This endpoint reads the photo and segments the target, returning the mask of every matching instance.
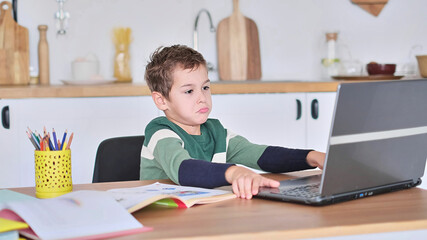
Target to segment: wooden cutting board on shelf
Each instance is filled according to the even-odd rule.
[[[28,29],[16,23],[12,16],[12,6],[10,2],[4,1],[0,3],[0,85],[24,85],[29,83],[29,36]]]
[[[388,0],[352,0],[353,3],[356,4],[366,11],[370,13],[375,16],[378,16],[386,4],[387,4]]]
[[[233,12],[231,16],[220,21],[217,28],[217,38],[218,66],[219,78],[222,80],[257,80],[261,79],[261,64],[258,31],[256,23],[251,19],[246,17],[240,12],[238,0],[233,0]]]

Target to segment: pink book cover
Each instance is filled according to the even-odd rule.
[[[70,238],[75,240],[84,239],[89,239],[87,240],[96,239],[100,239],[111,238],[120,236],[129,235],[150,231],[154,228],[144,226],[140,228],[139,228],[120,231],[107,233],[103,233],[89,236],[83,236],[76,238]],[[8,209],[5,209],[0,211],[0,217],[11,220],[25,222],[21,217],[14,212]],[[21,234],[26,237],[33,239],[39,239],[39,238],[35,232],[30,228],[19,230],[20,234]]]

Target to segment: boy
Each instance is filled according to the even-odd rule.
[[[176,184],[212,188],[232,184],[232,188],[237,197],[251,199],[258,191],[260,186],[278,187],[280,182],[266,178],[244,167],[234,165],[239,164],[269,172],[287,172],[318,167],[323,168],[325,154],[310,150],[302,150],[253,144],[241,136],[235,134],[224,128],[218,120],[208,118],[212,108],[210,86],[206,66],[206,62],[201,54],[190,48],[180,45],[175,45],[170,47],[159,48],[153,54],[146,68],[145,79],[152,93],[153,100],[157,107],[164,112],[165,116],[156,118],[149,123],[145,130],[145,139],[141,154],[141,169],[140,176],[141,180],[170,178]]]

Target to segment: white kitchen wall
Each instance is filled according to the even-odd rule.
[[[417,52],[427,54],[427,0],[390,0],[377,18],[347,0],[240,0],[240,9],[244,15],[253,19],[259,28],[263,80],[300,80],[311,81],[320,80],[321,74],[320,62],[325,31],[339,30],[338,42],[347,45],[351,51],[353,58],[365,63],[372,61],[403,64],[409,61],[415,62],[415,58],[408,57],[412,47],[419,45]],[[195,17],[201,8],[209,9],[216,27],[220,20],[230,15],[232,11],[232,0],[67,0],[63,8],[70,13],[69,26],[66,36],[56,36],[56,32],[54,14],[58,8],[56,0],[18,0],[18,22],[30,30],[30,64],[37,69],[37,46],[39,38],[37,26],[41,24],[49,25],[48,38],[50,50],[51,84],[61,84],[61,79],[71,79],[71,63],[75,58],[83,56],[91,52],[97,55],[100,60],[101,74],[106,78],[112,78],[114,49],[111,38],[113,28],[121,26],[132,28],[134,41],[131,45],[132,71],[134,82],[143,82],[144,69],[150,54],[160,45],[183,44],[192,46],[193,42],[192,38]],[[217,65],[215,34],[211,33],[206,15],[202,15],[199,24],[199,49],[208,61]],[[217,73],[212,73],[211,80],[217,80]]]

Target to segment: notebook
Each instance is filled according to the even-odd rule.
[[[313,205],[324,205],[349,200],[363,198],[387,192],[410,188],[419,185],[424,172],[427,156],[427,78],[418,80],[408,80],[375,82],[343,83],[338,86],[334,112],[324,167],[322,174],[313,176],[282,181],[279,188],[261,188],[259,194],[255,197]]]

